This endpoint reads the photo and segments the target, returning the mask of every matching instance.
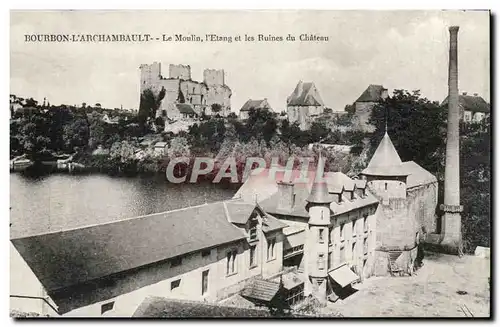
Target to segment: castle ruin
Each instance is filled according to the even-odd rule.
[[[169,78],[162,77],[161,63],[157,62],[150,64],[143,64],[139,67],[141,72],[140,83],[140,89],[141,95],[145,90],[149,89],[157,96],[163,88],[165,91],[165,95],[157,112],[155,117],[164,117],[165,119],[176,120],[202,114],[227,116],[231,111],[230,100],[232,93],[231,89],[224,83],[224,70],[212,69],[205,69],[203,73],[203,82],[194,81],[191,77],[191,67],[188,65],[179,65],[169,64]]]

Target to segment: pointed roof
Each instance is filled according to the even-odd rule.
[[[330,203],[334,200],[328,191],[328,187],[325,178],[323,177],[324,171],[324,161],[320,154],[316,173],[315,178],[311,190],[311,192],[306,201],[310,203]]]
[[[287,105],[292,106],[323,106],[324,102],[320,96],[318,91],[313,82],[305,82],[299,81],[296,87],[291,95],[287,99]]]
[[[368,87],[361,95],[356,101],[357,102],[375,102],[379,101],[382,97],[383,90],[388,90],[381,85],[376,85],[372,84],[368,86]]]
[[[366,169],[362,173],[366,175],[385,176],[407,176],[408,174],[403,171],[402,166],[402,162],[386,130],[383,138],[377,148]]]

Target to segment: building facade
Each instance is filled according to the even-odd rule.
[[[374,132],[374,126],[368,123],[371,116],[371,112],[378,101],[388,98],[388,90],[381,85],[375,85],[371,84],[360,96],[354,103],[355,108],[354,123],[354,127],[360,130],[367,132]]]
[[[317,117],[323,113],[325,108],[324,103],[316,87],[313,82],[307,82],[299,81],[291,95],[287,99],[287,113],[290,123],[298,122],[301,129],[305,130],[309,128],[312,121]]]
[[[112,316],[128,317],[132,315],[142,301],[149,296],[156,296],[205,301],[215,301],[237,293],[254,279],[267,279],[282,271],[283,228],[287,226],[261,209],[258,205],[232,200],[183,209],[73,230],[34,236],[12,240],[13,250],[30,275],[30,283],[17,283],[11,286],[11,309],[42,314],[87,317]]]
[[[258,175],[251,175],[234,197],[245,200],[256,199],[265,210],[289,226],[283,229],[284,238],[283,249],[283,263],[285,267],[297,267],[305,276],[304,294],[319,294],[320,300],[324,300],[324,292],[329,295],[350,286],[352,282],[365,279],[375,274],[376,227],[377,229],[376,214],[379,200],[367,190],[365,181],[352,179],[340,172],[328,172],[324,174],[325,185],[328,195],[324,195],[331,203],[309,201],[314,189],[313,182],[317,173],[309,171],[304,178],[302,171],[278,171],[275,175],[267,168]],[[327,274],[327,284],[323,285],[321,281]],[[318,276],[308,276],[312,270]],[[349,280],[346,284],[339,280]],[[319,218],[320,224],[315,223]],[[328,217],[324,216],[328,212]]]
[[[273,111],[267,100],[267,98],[265,98],[261,100],[254,100],[250,99],[246,102],[245,103],[240,110],[239,114],[239,118],[243,120],[249,118],[249,111],[252,109],[269,110]]]
[[[468,95],[467,92],[463,92],[462,94],[458,96],[458,104],[460,116],[460,120],[467,123],[478,123],[483,121],[489,117],[491,108],[489,104],[480,96],[476,92],[472,95]],[[444,107],[448,106],[448,98],[447,96],[440,106]]]
[[[203,73],[203,82],[194,81],[191,77],[191,67],[188,65],[169,65],[169,78],[162,77],[161,63],[155,62],[151,64],[144,64],[139,67],[141,72],[140,83],[140,89],[141,95],[146,89],[150,89],[155,95],[159,95],[162,90],[165,90],[165,95],[157,112],[157,117],[166,117],[172,120],[183,119],[183,114],[176,105],[181,104],[191,106],[193,113],[200,115],[203,113],[207,115],[216,115],[227,116],[231,111],[231,107],[230,100],[232,93],[231,89],[225,84],[224,71],[215,69],[205,69]]]

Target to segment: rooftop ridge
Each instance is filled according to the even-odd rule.
[[[238,198],[230,199],[217,201],[208,203],[204,203],[199,205],[185,207],[177,209],[144,215],[137,216],[125,218],[117,220],[100,223],[91,224],[83,226],[77,227],[56,231],[46,233],[34,234],[26,236],[15,238],[9,240],[15,240],[34,237],[38,236],[53,235],[60,233],[90,228],[100,226],[127,221],[129,220],[146,218],[159,215],[172,213],[182,211],[189,209],[202,207],[205,206],[228,202],[235,202],[235,200],[241,200]],[[223,208],[226,208],[225,204]]]

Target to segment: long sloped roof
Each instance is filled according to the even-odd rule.
[[[402,164],[403,169],[409,174],[407,180],[407,188],[410,188],[431,183],[437,182],[437,178],[431,173],[413,161],[409,161]]]
[[[239,240],[246,237],[242,230],[231,224],[224,206],[224,201],[209,204],[92,226],[64,231],[10,240],[48,292],[54,291],[136,268],[199,250]],[[245,215],[246,211],[233,211],[231,220],[243,220],[237,215]]]
[[[324,103],[317,90],[313,82],[306,82],[306,83],[299,81],[299,82],[291,95],[287,99],[287,105],[292,106],[323,106]],[[300,84],[302,86],[300,89]]]
[[[383,91],[386,90],[382,85],[374,85],[372,84],[368,86],[368,87],[361,95],[356,101],[357,102],[376,102],[380,100],[382,96]]]
[[[193,108],[192,105],[183,103],[178,103],[180,104],[176,104],[176,106],[180,113],[191,114],[196,114],[196,113]]]
[[[241,111],[248,111],[253,108],[256,109],[269,109],[269,107],[267,103],[267,100],[264,99],[260,100],[255,100],[249,99],[242,107],[240,110]]]
[[[462,107],[463,109],[468,111],[477,112],[490,113],[491,109],[489,104],[480,96],[462,95],[464,94],[460,95],[459,96],[459,103]],[[441,105],[443,106],[448,104],[448,95],[444,100]]]

